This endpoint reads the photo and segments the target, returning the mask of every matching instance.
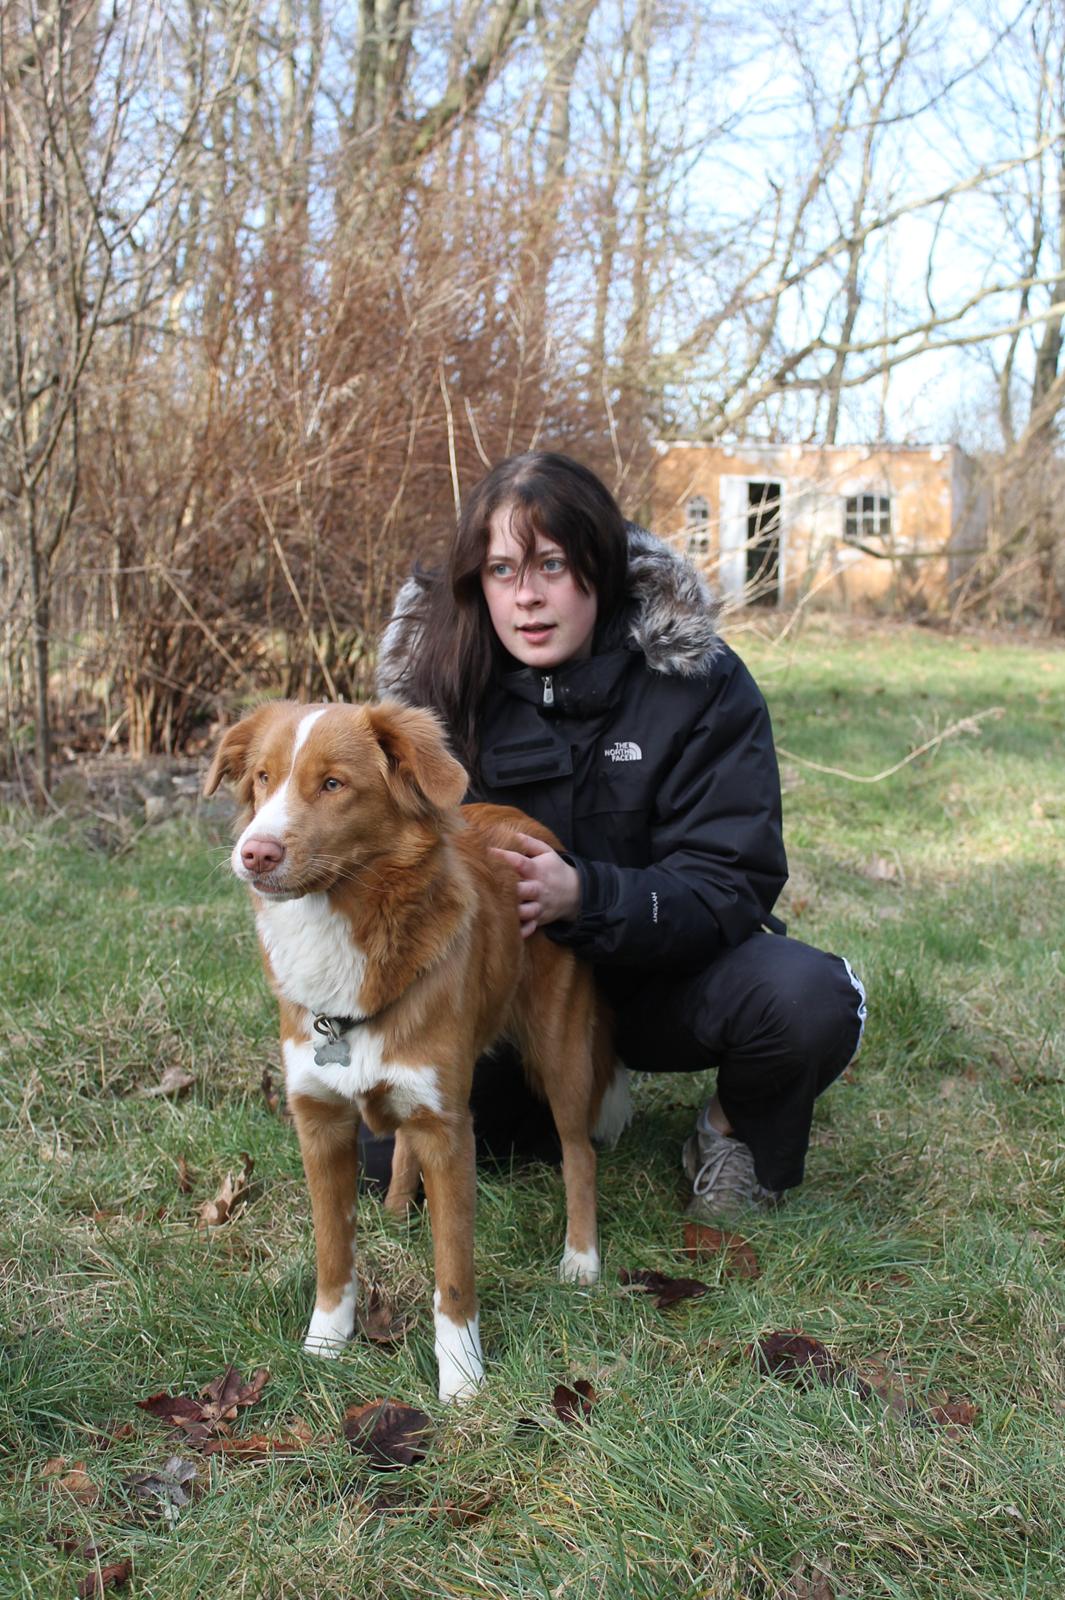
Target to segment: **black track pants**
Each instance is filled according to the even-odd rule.
[[[680,976],[653,975],[616,1001],[618,1053],[630,1068],[650,1072],[692,1072],[716,1067],[718,1096],[737,1136],[752,1149],[759,1182],[778,1191],[801,1183],[815,1098],[837,1078],[857,1051],[865,1018],[865,997],[859,981],[843,959],[782,936],[759,932],[698,973]]]
[[[780,1191],[802,1182],[815,1098],[837,1078],[857,1051],[865,1018],[865,993],[845,960],[786,937],[759,932],[697,973],[678,976],[611,970],[604,982],[615,1010],[618,1054],[629,1068],[646,1072],[693,1072],[716,1068],[718,1095],[735,1132],[752,1150],[759,1182]],[[472,1099],[479,1154],[506,1157],[513,1150],[525,1155],[550,1156],[557,1148],[549,1110],[526,1088],[519,1060],[504,1050],[477,1062]],[[363,1147],[367,1174],[387,1179],[391,1141],[371,1141]]]

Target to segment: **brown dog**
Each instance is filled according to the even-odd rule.
[[[249,886],[267,974],[280,1003],[282,1048],[289,1104],[296,1124],[313,1211],[318,1291],[304,1348],[320,1355],[336,1355],[353,1332],[355,1313],[355,1209],[358,1125],[399,1133],[388,1205],[403,1208],[423,1174],[436,1253],[435,1338],[441,1399],[463,1399],[483,1379],[473,1261],[474,1145],[469,1100],[474,1060],[500,1038],[512,1040],[551,1108],[562,1145],[567,1221],[562,1279],[588,1284],[598,1279],[595,1156],[588,1134],[601,1110],[618,1131],[625,1092],[590,970],[541,934],[522,940],[512,871],[489,853],[492,845],[514,848],[512,830],[527,831],[556,846],[549,832],[509,807],[460,806],[467,775],[447,751],[434,715],[395,704],[308,706],[278,701],[258,708],[225,733],[206,780],[207,795],[230,779],[244,808],[231,868]]]

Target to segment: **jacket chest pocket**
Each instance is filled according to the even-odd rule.
[[[493,789],[518,787],[569,776],[574,772],[570,746],[550,730],[541,734],[517,740],[498,743],[480,753],[480,768],[486,783]]]

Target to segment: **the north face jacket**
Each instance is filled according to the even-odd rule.
[[[779,779],[767,707],[746,667],[716,633],[716,608],[695,569],[647,532],[630,525],[629,605],[621,617],[600,619],[591,657],[544,672],[503,659],[488,692],[482,720],[480,770],[472,779],[470,798],[517,806],[555,831],[581,877],[580,919],[550,926],[549,935],[597,965],[655,970],[701,967],[766,923],[788,873],[782,839]],[[417,625],[406,616],[426,576],[405,585],[382,643],[378,691],[403,698],[408,664],[417,646]],[[612,973],[609,988],[615,990],[623,974]]]

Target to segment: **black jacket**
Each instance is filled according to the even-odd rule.
[[[505,656],[490,688],[482,718],[480,770],[471,783],[471,797],[517,806],[555,830],[581,878],[582,910],[576,923],[551,925],[549,935],[596,964],[652,970],[700,967],[765,924],[788,874],[782,840],[779,778],[766,703],[741,660],[716,636],[713,604],[692,566],[641,529],[630,528],[630,607],[622,618],[601,619],[591,657],[542,674]],[[404,624],[412,593],[405,589],[382,645],[379,688],[403,696],[404,665],[417,645],[416,631]]]

